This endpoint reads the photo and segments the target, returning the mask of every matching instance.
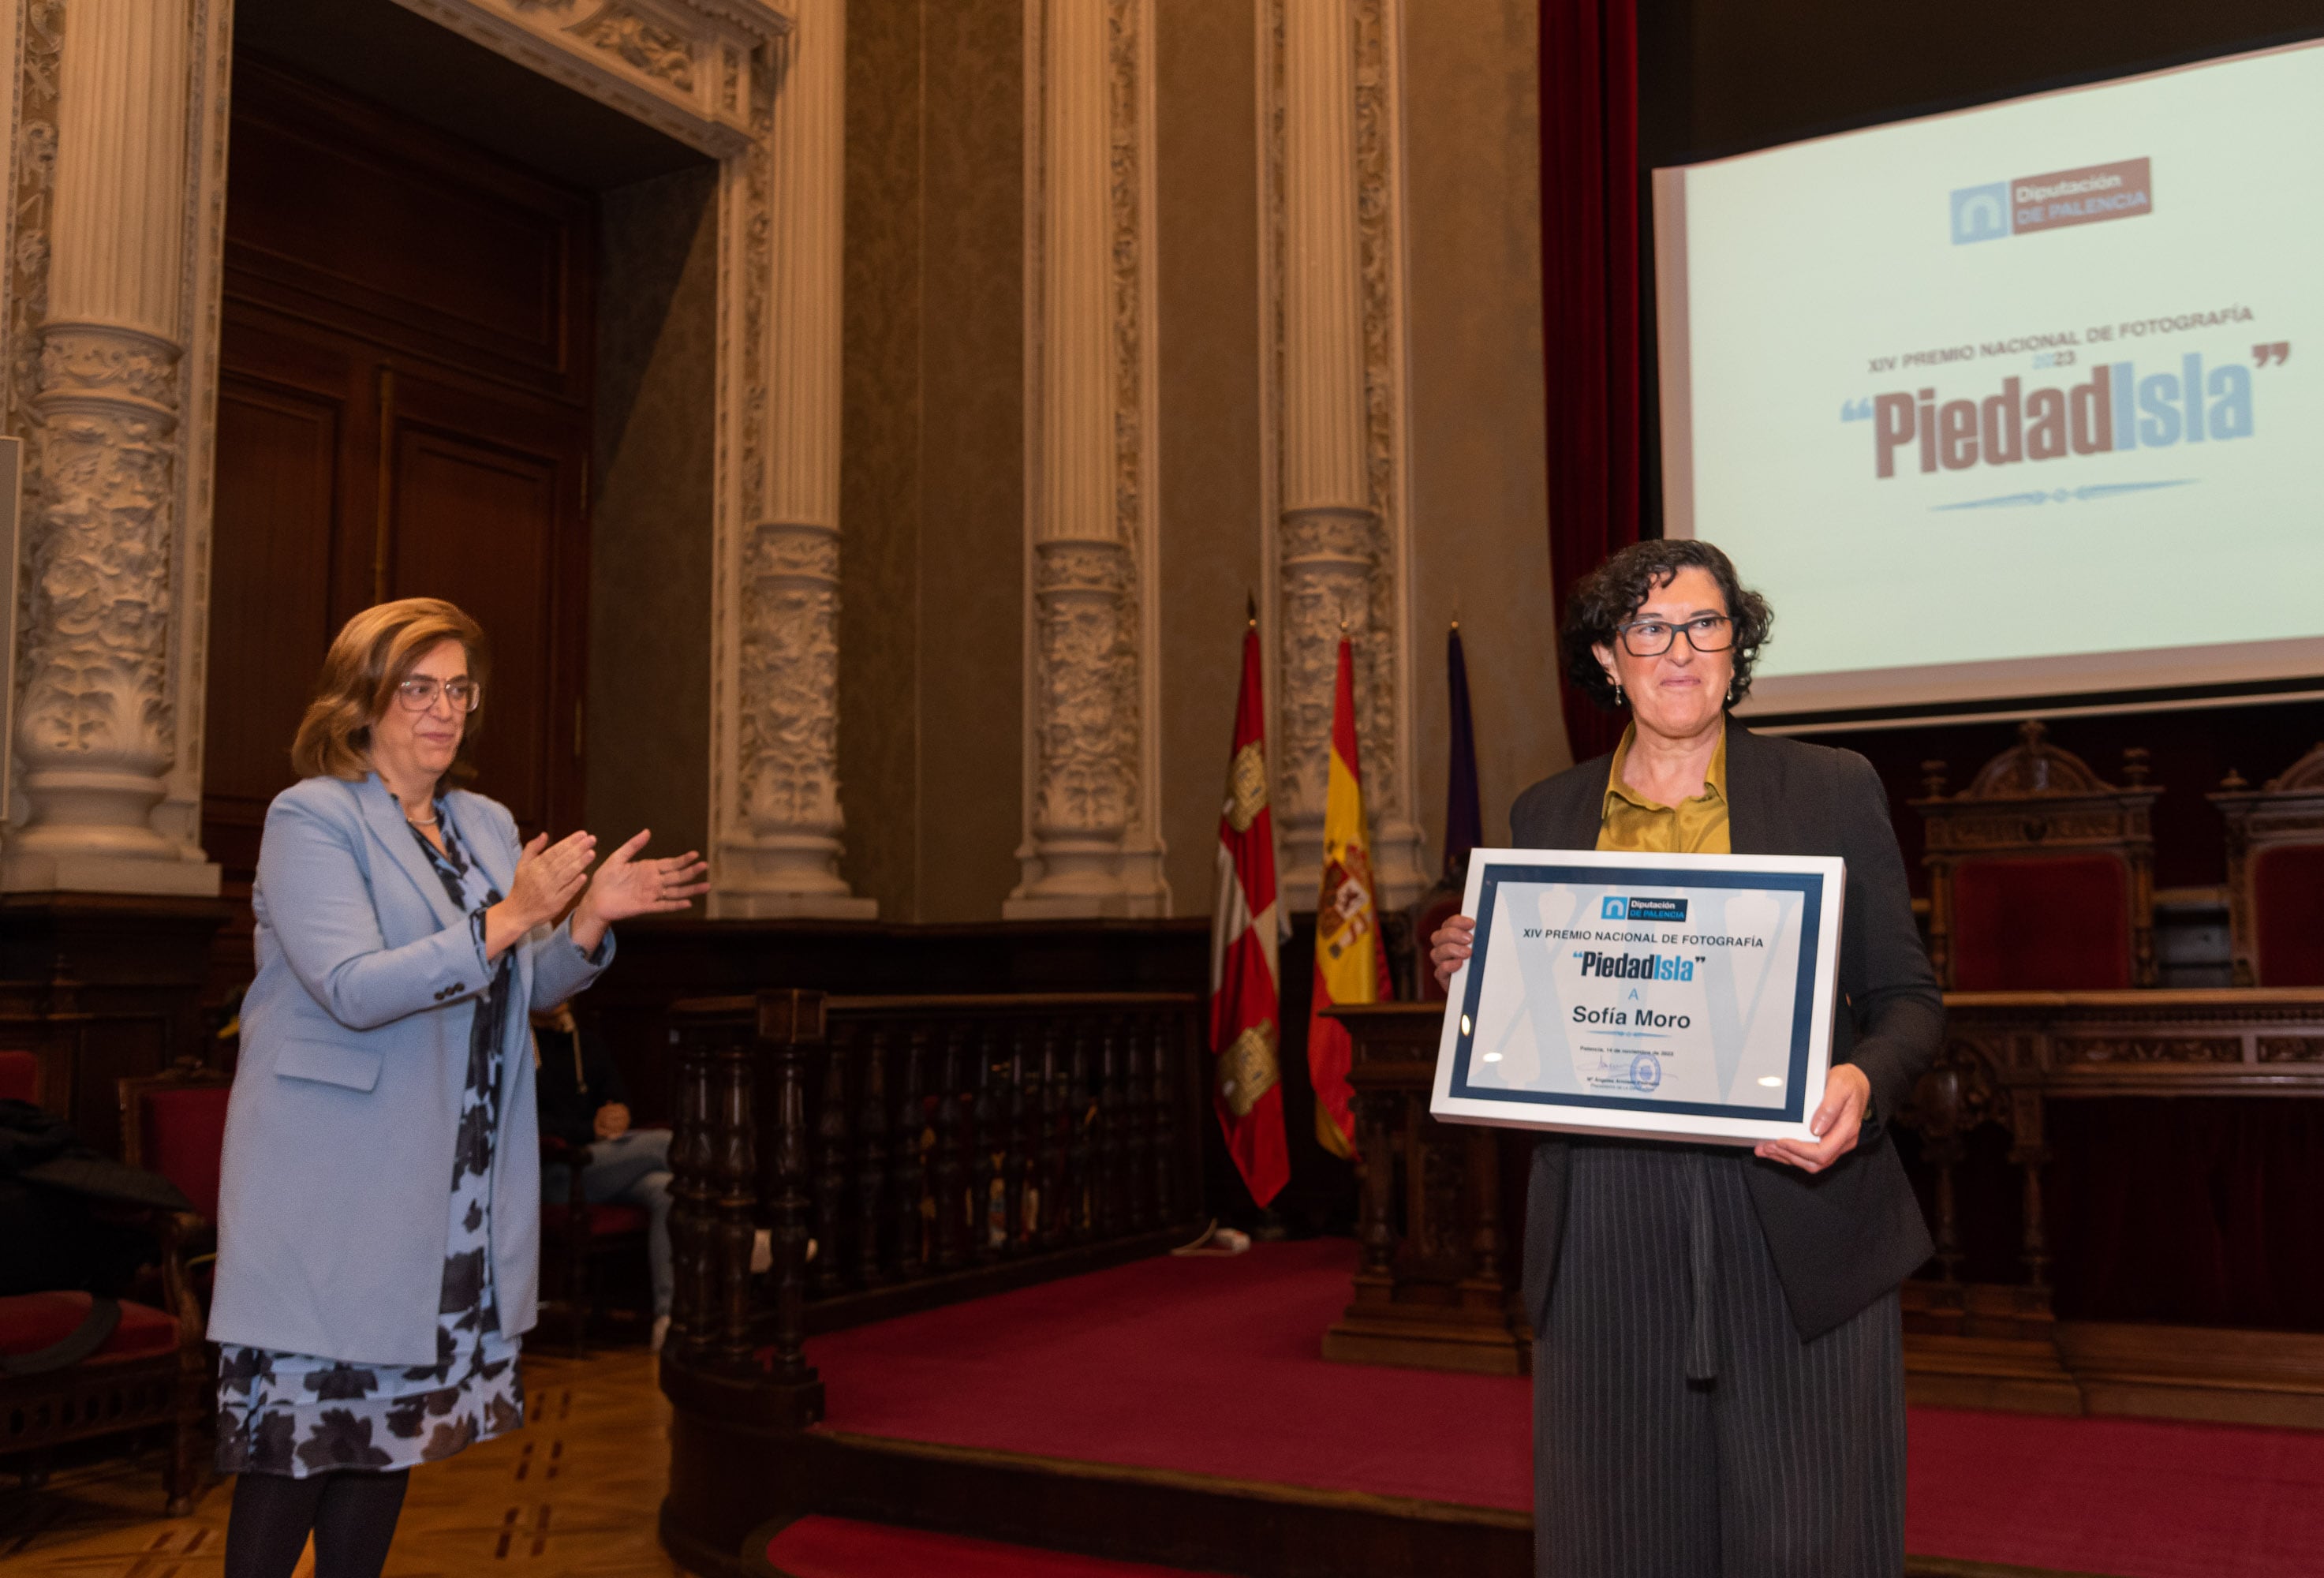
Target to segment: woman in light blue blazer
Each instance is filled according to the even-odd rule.
[[[529,1010],[556,1005],[588,985],[611,959],[613,921],[684,907],[707,886],[696,854],[647,862],[642,831],[597,864],[590,834],[522,844],[504,807],[449,784],[466,774],[486,666],[482,631],[452,604],[415,597],[367,609],[341,630],[291,752],[302,780],[276,798],[267,814],[254,896],[257,975],[241,1007],[241,1049],[225,1136],[212,1339],[221,1345],[218,1466],[238,1479],[224,1559],[227,1578],[288,1578],[312,1531],[318,1578],[374,1578],[384,1564],[410,1466],[521,1426],[519,1340],[535,1322],[540,1200]]]

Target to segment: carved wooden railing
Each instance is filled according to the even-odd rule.
[[[820,1384],[803,1355],[807,1334],[1128,1259],[1163,1247],[1201,1219],[1200,1124],[1208,1105],[1199,1038],[1201,999],[1183,993],[836,997],[794,990],[678,1002],[670,1011],[677,1066],[671,1231],[675,1281],[665,1385],[740,1384],[788,1398],[777,1416],[801,1425],[821,1415]],[[773,1263],[761,1276],[752,1271],[753,1240],[766,1228]]]

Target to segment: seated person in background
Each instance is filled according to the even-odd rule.
[[[586,1198],[592,1204],[622,1203],[646,1209],[650,1217],[650,1254],[654,1306],[651,1347],[660,1350],[669,1324],[672,1280],[669,1223],[670,1175],[668,1156],[671,1135],[668,1130],[633,1130],[618,1071],[600,1043],[581,1037],[567,1003],[532,1015],[541,1134],[576,1148],[588,1147],[591,1159],[582,1177]],[[570,1170],[553,1162],[543,1168],[544,1198],[559,1204],[570,1195]]]

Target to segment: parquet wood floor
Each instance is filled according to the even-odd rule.
[[[641,1349],[612,1352],[578,1362],[528,1353],[529,1419],[526,1429],[414,1472],[386,1578],[467,1578],[493,1573],[524,1578],[685,1578],[655,1537],[655,1523],[667,1477],[669,1407],[655,1382],[654,1360]],[[0,1573],[10,1578],[209,1578],[220,1573],[232,1481],[213,1482],[186,1518],[161,1518],[161,1480],[157,1459],[141,1467],[119,1461],[59,1473],[43,1490],[0,1490]],[[299,1577],[311,1578],[311,1553]]]

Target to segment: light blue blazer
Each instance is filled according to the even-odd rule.
[[[267,812],[254,899],[257,974],[241,1006],[241,1048],[225,1135],[211,1340],[333,1359],[415,1367],[434,1364],[454,1159],[474,1014],[491,977],[468,918],[457,909],[392,798],[374,773],[358,782],[312,777],[279,794]],[[571,942],[567,930],[540,928],[514,946],[493,1177],[493,1264],[501,1330],[514,1337],[536,1323],[540,1195],[535,1091],[527,1007],[552,1007],[588,985],[613,955],[610,934],[593,963]],[[521,850],[513,818],[497,801],[456,790],[444,800],[460,844],[506,894]]]

